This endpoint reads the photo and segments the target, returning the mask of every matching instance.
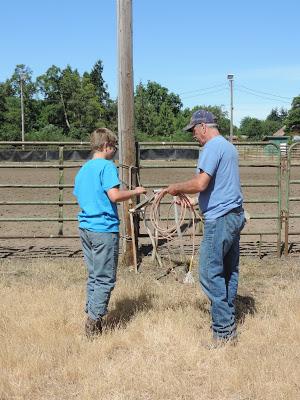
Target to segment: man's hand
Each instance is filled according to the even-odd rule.
[[[168,193],[169,194],[175,196],[179,193],[180,193],[177,188],[177,185],[176,184],[172,184],[170,185],[162,191],[166,194]]]

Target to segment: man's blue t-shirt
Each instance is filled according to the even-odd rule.
[[[205,172],[212,177],[207,189],[199,194],[199,204],[206,220],[212,220],[222,216],[231,210],[242,205],[243,199],[240,184],[238,153],[235,147],[222,136],[218,135],[207,142],[200,153],[197,168],[198,172]]]
[[[119,232],[119,221],[117,209],[117,205],[110,200],[106,192],[112,188],[120,185],[117,169],[113,162],[102,158],[93,159],[85,163],[79,171],[75,179],[75,185],[73,193],[76,197],[81,210],[78,215],[79,227],[96,232]]]

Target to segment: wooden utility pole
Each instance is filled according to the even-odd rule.
[[[131,171],[130,166],[135,166],[136,161],[134,131],[134,99],[133,78],[132,33],[132,0],[117,0],[118,34],[118,122],[119,144],[119,162],[120,166],[119,171],[120,179],[128,185],[131,181],[130,175]],[[122,203],[123,243],[123,263],[128,266],[134,264],[134,249],[132,239],[132,234],[130,220],[128,211],[132,206],[129,201]]]

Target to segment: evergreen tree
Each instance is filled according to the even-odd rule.
[[[90,73],[90,79],[95,88],[99,103],[103,105],[107,104],[108,100],[109,100],[109,96],[107,84],[106,84],[102,75],[103,73],[103,64],[101,60],[97,60]]]
[[[296,96],[293,100],[291,109],[290,109],[286,118],[284,122],[285,122],[286,128],[286,132],[293,134],[299,134],[300,132],[300,96]]]

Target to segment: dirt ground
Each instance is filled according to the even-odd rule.
[[[276,251],[278,224],[277,216],[278,212],[278,205],[273,203],[246,203],[250,200],[260,200],[265,201],[278,199],[278,187],[247,187],[243,186],[243,190],[245,201],[244,207],[252,218],[243,231],[242,241],[245,245],[245,252],[249,254],[258,254],[257,242],[260,238],[259,233],[271,232],[275,234],[262,236],[263,243],[261,255],[274,255]],[[74,256],[80,253],[80,244],[78,239],[24,239],[0,239],[0,258],[9,256],[9,252],[13,253],[20,249],[24,255],[30,248],[33,255],[36,248],[38,255],[43,248],[43,255]],[[58,184],[58,169],[1,168],[0,184]],[[1,236],[34,235],[44,235],[49,236],[58,234],[58,222],[32,221],[4,222],[0,220]],[[195,169],[195,162],[191,162],[191,168],[176,168],[142,169],[141,174],[141,183],[153,185],[158,188],[169,183],[184,180],[193,176]],[[5,188],[1,187],[1,201],[57,201],[59,197],[59,188]],[[58,217],[58,205],[0,205],[0,218],[33,217]],[[277,168],[273,166],[257,167],[245,167],[241,161],[241,177],[242,185],[253,184],[277,184]],[[79,167],[65,169],[64,183],[72,185]],[[77,235],[77,221],[64,222],[64,235]],[[75,219],[78,211],[77,205],[68,205],[63,207],[64,217]],[[290,236],[290,242],[294,242],[290,250],[297,254],[300,250],[300,236]],[[300,201],[290,202],[291,213],[300,214]],[[74,201],[71,188],[65,188],[63,196],[64,201]],[[294,218],[290,220],[290,231],[299,231],[299,220]],[[300,179],[300,167],[293,167],[291,173],[291,179]],[[300,185],[292,185],[290,195],[300,197]],[[168,162],[156,161],[147,161],[143,165],[164,165]],[[272,219],[260,219],[265,216],[272,216]],[[169,162],[169,166],[176,166],[176,162]],[[284,230],[282,230],[281,240],[284,240]],[[285,195],[281,200],[285,205]],[[71,162],[67,165],[79,165]],[[254,232],[258,233],[255,235],[247,235]],[[177,161],[181,164],[185,161]]]

